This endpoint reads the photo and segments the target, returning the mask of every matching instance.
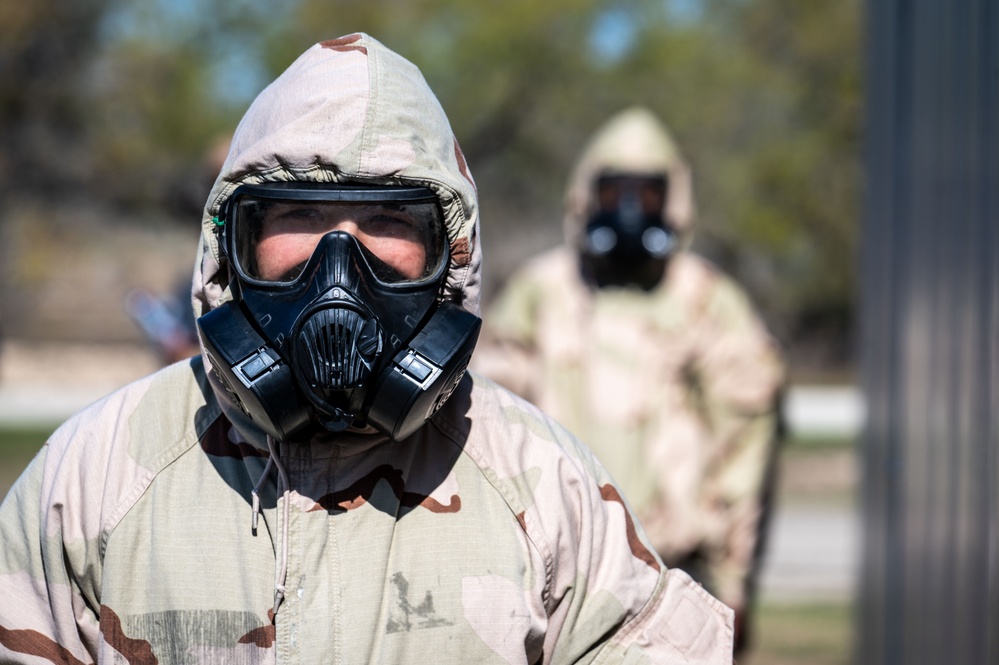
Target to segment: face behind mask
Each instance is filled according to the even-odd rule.
[[[668,257],[676,247],[675,233],[666,223],[664,216],[668,182],[664,176],[604,174],[596,180],[594,195],[595,206],[587,225],[581,252],[582,267],[585,275],[600,288],[611,286],[637,286],[646,290],[654,288],[662,279]]]
[[[439,409],[463,375],[479,332],[480,318],[440,299],[449,259],[441,210],[432,191],[416,187],[376,187],[307,183],[276,183],[240,186],[222,207],[219,219],[220,245],[233,271],[232,300],[198,319],[198,327],[215,372],[232,399],[259,427],[279,440],[308,436],[316,426],[338,432],[350,426],[371,425],[395,439],[408,437]]]

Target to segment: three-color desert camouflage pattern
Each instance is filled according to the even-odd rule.
[[[278,446],[291,491],[279,491],[273,470],[262,485],[260,522],[252,529],[251,491],[265,473],[269,453],[262,433],[228,400],[201,357],[165,368],[106,397],[61,425],[12,489],[0,509],[0,662],[29,663],[621,663],[731,663],[732,613],[682,572],[665,569],[607,474],[586,448],[542,412],[491,382],[469,373],[429,424],[397,444],[369,431],[351,431]],[[313,46],[257,98],[240,125],[207,205],[192,298],[198,315],[230,298],[212,223],[220,202],[241,182],[293,179],[416,184],[433,188],[443,203],[452,250],[446,297],[477,313],[479,276],[478,217],[474,184],[442,110],[416,68],[366,35],[357,34]],[[285,596],[274,613],[274,587],[284,582]]]
[[[591,205],[594,179],[604,170],[669,175],[669,197],[664,214],[680,232],[682,246],[689,244],[694,218],[689,171],[666,128],[646,109],[632,107],[611,118],[586,147],[566,189],[565,244],[533,258],[512,276],[485,316],[483,331],[472,366],[539,406],[589,445],[620,486],[661,557],[671,566],[698,555],[705,585],[732,608],[742,608],[754,573],[761,508],[773,457],[778,397],[785,373],[778,352],[741,288],[706,261],[684,248],[671,258],[665,279],[649,293],[636,288],[592,288],[582,280],[576,248]]]

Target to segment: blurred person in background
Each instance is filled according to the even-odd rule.
[[[194,317],[190,302],[190,279],[184,279],[178,283],[173,292],[161,295],[147,289],[139,288],[130,291],[125,297],[125,309],[142,333],[146,341],[163,364],[168,365],[200,353],[200,346]]]
[[[666,127],[649,110],[637,107],[622,111],[603,126],[584,149],[568,184],[564,222],[565,244],[531,259],[511,277],[487,312],[472,367],[541,407],[589,445],[619,484],[667,566],[683,568],[736,612],[736,649],[744,648],[773,475],[784,368],[777,348],[742,289],[710,263],[688,250],[695,220],[690,171]]]
[[[0,662],[263,662],[440,663],[637,662],[732,663],[732,612],[682,572],[664,568],[612,481],[587,448],[534,406],[464,370],[477,339],[481,258],[476,187],[444,113],[416,67],[365,34],[354,34],[312,46],[257,97],[242,120],[204,210],[192,291],[203,352],[123,388],[77,414],[56,431],[0,505]]]

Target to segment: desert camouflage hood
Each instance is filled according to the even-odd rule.
[[[214,221],[227,198],[239,185],[289,181],[421,186],[434,191],[443,211],[450,249],[450,259],[443,297],[478,316],[481,256],[478,244],[478,213],[476,187],[442,108],[417,67],[366,34],[357,33],[313,45],[257,96],[235,130],[227,156],[206,203],[192,289],[192,302],[196,318],[230,300],[230,271],[221,254]],[[248,437],[259,434],[234,405],[226,390],[213,378],[213,388],[225,412]],[[202,355],[209,369],[212,363],[203,348]]]
[[[622,171],[646,174],[666,174],[669,181],[669,193],[664,216],[680,235],[681,246],[688,246],[692,238],[695,212],[690,170],[668,130],[650,111],[642,107],[633,107],[616,114],[596,132],[584,149],[569,180],[565,198],[564,232],[570,247],[578,246],[593,200],[593,185],[595,178],[605,171]]]
[[[366,34],[357,33],[313,45],[256,98],[235,131],[229,153],[210,193],[203,215],[201,241],[193,282],[193,301],[196,318],[230,299],[228,269],[220,264],[220,253],[213,221],[225,199],[241,184],[281,181],[348,182],[424,186],[435,192],[443,208],[452,255],[444,295],[475,315],[479,312],[481,254],[478,245],[478,212],[475,185],[442,107],[416,67]]]

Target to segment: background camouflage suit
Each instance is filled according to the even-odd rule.
[[[606,472],[575,439],[546,415],[493,383],[468,374],[431,422],[398,444],[366,428],[279,444],[288,482],[264,474],[269,455],[263,434],[232,404],[201,357],[174,364],[103,399],[59,427],[0,506],[0,661],[22,663],[620,663],[731,663],[732,613],[683,574],[664,569]],[[198,316],[230,298],[212,219],[227,196],[241,183],[286,180],[404,183],[432,188],[442,203],[452,254],[444,296],[477,313],[480,262],[476,189],[443,112],[416,68],[366,35],[357,34],[313,46],[256,99],[234,135],[231,151],[207,203],[192,295]],[[259,527],[251,529],[251,488],[264,477]],[[275,586],[286,592],[275,613]]]
[[[670,260],[664,280],[649,293],[638,288],[594,288],[582,279],[577,249],[593,204],[594,180],[604,170],[643,174],[668,174],[669,190],[665,216],[680,234],[681,247],[689,244],[694,219],[690,174],[666,128],[646,109],[631,108],[612,118],[586,146],[571,178],[566,197],[565,245],[533,258],[510,278],[487,315],[472,366],[541,407],[589,445],[625,492],[658,552],[669,565],[692,565],[691,557],[702,559],[700,577],[714,594],[733,608],[743,609],[752,578],[764,490],[775,439],[778,397],[784,369],[777,350],[740,287],[703,259],[683,249]]]

